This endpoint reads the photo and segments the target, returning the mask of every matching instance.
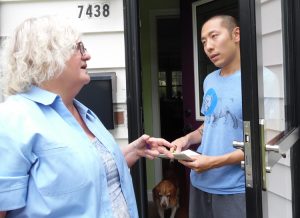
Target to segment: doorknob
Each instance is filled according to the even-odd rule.
[[[243,169],[244,171],[245,167],[245,161],[241,161],[241,169]]]
[[[266,166],[265,171],[266,169],[266,173],[271,173],[271,167],[270,166]]]
[[[272,151],[278,153],[284,158],[286,158],[286,154],[282,152],[280,152],[280,146],[278,145],[272,145],[266,144],[265,147],[266,151]]]
[[[277,145],[269,145],[267,144],[265,145],[266,151],[273,151],[277,153],[279,153],[279,146]]]
[[[239,149],[240,149],[244,150],[244,142],[237,141],[233,141],[233,143],[232,143],[234,148]]]

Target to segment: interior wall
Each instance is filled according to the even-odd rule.
[[[182,89],[184,101],[183,100],[184,120],[184,129],[186,133],[194,130],[199,127],[201,121],[196,121],[195,104],[195,96],[194,73],[194,67],[193,44],[193,34],[192,11],[192,4],[196,0],[180,0],[181,17],[182,23],[181,22],[182,33],[182,40],[181,44],[182,48],[182,58],[181,56],[182,64],[182,72],[183,78],[182,82],[183,84]]]

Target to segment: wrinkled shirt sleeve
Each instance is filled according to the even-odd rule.
[[[17,129],[11,129],[11,126],[7,117],[3,117],[3,113],[0,116],[0,211],[6,211],[24,207],[26,203],[27,190],[28,182],[28,172],[30,168],[30,162],[27,157],[26,150],[19,141],[20,137],[18,133],[21,130]]]

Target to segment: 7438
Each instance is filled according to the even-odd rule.
[[[90,4],[86,5],[78,5],[79,11],[78,19],[79,18],[83,17],[81,16],[86,16],[91,18],[94,17],[101,17],[101,16],[105,17],[109,17],[110,13],[110,8],[109,4],[102,4],[104,5],[96,4]]]

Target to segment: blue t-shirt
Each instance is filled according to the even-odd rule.
[[[0,105],[0,211],[9,211],[6,217],[23,218],[106,218],[113,216],[107,183],[106,173],[104,165],[95,146],[91,142],[81,127],[67,109],[59,96],[33,86],[29,92],[12,96]],[[131,217],[138,217],[136,202],[130,173],[125,159],[119,147],[111,135],[105,128],[95,114],[75,99],[75,104],[81,116],[91,131],[101,142],[113,156],[118,170],[122,192],[126,201]]]
[[[233,152],[235,149],[232,145],[232,141],[243,141],[243,125],[242,108],[241,85],[241,72],[238,71],[233,74],[224,77],[220,75],[220,70],[216,70],[207,76],[204,82],[204,94],[201,112],[205,117],[202,142],[198,149],[198,151],[204,155],[211,156],[218,156]],[[218,194],[228,194],[245,193],[245,183],[244,172],[241,168],[240,164],[228,165],[206,171],[202,173],[198,173],[192,170],[190,175],[192,185],[201,190],[209,193]]]

